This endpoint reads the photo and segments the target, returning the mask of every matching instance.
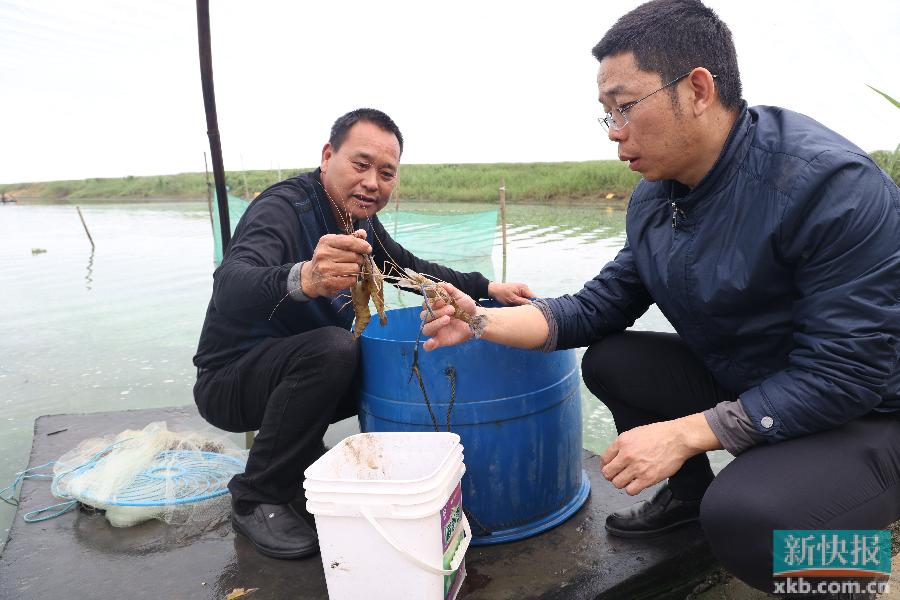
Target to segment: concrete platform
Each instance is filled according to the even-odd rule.
[[[248,600],[290,599],[327,600],[322,564],[318,557],[296,561],[274,560],[259,555],[246,540],[232,532],[228,518],[203,526],[170,526],[154,521],[125,529],[112,528],[102,515],[76,511],[36,525],[23,522],[22,514],[55,503],[46,480],[31,480],[24,482],[19,510],[0,561],[0,598],[52,600],[57,598],[222,599],[235,588],[260,588]],[[469,600],[570,600],[668,598],[683,598],[714,563],[698,527],[690,527],[646,543],[608,537],[603,526],[606,514],[636,501],[601,478],[597,457],[585,451],[583,464],[592,481],[591,495],[583,508],[565,524],[534,538],[502,545],[471,547],[466,556],[468,575],[460,597]],[[88,414],[43,416],[37,419],[29,467],[54,460],[86,438],[117,433],[127,428],[140,428],[153,421],[166,420],[171,430],[187,429],[204,423],[192,408],[175,408]]]

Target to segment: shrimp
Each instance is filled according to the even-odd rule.
[[[383,291],[385,279],[400,287],[422,293],[425,298],[424,307],[432,315],[431,302],[439,298],[454,308],[454,317],[468,324],[477,338],[481,337],[486,324],[485,317],[478,315],[470,315],[461,309],[448,293],[439,285],[436,278],[418,273],[408,268],[401,268],[389,254],[371,226],[377,242],[388,257],[384,273],[378,268],[371,254],[366,255],[356,281],[351,287],[351,301],[355,316],[353,335],[355,339],[359,337],[371,320],[369,305],[370,300],[374,303],[382,326],[387,324]],[[342,211],[322,185],[323,190],[341,218],[343,229],[349,235],[357,235],[351,231],[353,224],[349,212]],[[372,226],[371,216],[366,214],[367,219]],[[387,272],[400,274],[393,275]]]
[[[439,282],[425,275],[420,274],[408,268],[404,268],[405,277],[397,278],[394,284],[400,287],[421,292],[425,298],[424,306],[429,314],[433,316],[431,305],[433,301],[439,299],[454,308],[453,317],[468,324],[476,338],[480,338],[486,325],[486,318],[482,315],[471,315],[462,309],[446,290],[438,284]]]
[[[420,292],[426,299],[426,309],[430,312],[430,306],[434,300],[441,299],[446,304],[453,306],[455,311],[453,316],[467,323],[471,324],[471,318],[469,314],[462,310],[444,289],[438,285],[438,282],[433,280],[426,276],[418,273],[406,267],[404,271],[406,278],[398,278],[395,282],[397,286],[413,291]]]
[[[355,321],[353,337],[358,338],[371,320],[371,314],[369,308],[370,298],[374,303],[379,317],[379,321],[382,326],[387,324],[383,294],[384,276],[370,255],[366,255],[366,260],[356,281],[351,288],[351,300],[355,315]]]

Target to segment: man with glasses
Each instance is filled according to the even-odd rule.
[[[464,308],[487,319],[482,338],[519,347],[549,350],[588,346],[581,368],[588,388],[611,409],[620,435],[601,455],[603,476],[632,496],[662,481],[650,498],[607,517],[609,535],[636,538],[654,537],[699,520],[719,561],[743,580],[763,590],[772,589],[773,529],[882,529],[900,517],[900,190],[860,148],[806,116],[775,107],[750,107],[742,100],[740,75],[730,31],[712,10],[693,0],[655,0],[624,15],[595,47],[599,100],[607,114],[600,121],[624,162],[643,176],[628,205],[625,247],[579,292],[521,307],[485,310],[448,285]],[[462,322],[449,318],[453,310],[438,303],[427,329],[426,350],[462,342],[474,335]],[[678,333],[625,331],[655,302]],[[705,453],[723,447],[737,457],[715,477]]]

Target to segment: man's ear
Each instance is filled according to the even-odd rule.
[[[333,155],[332,147],[330,143],[327,143],[323,146],[320,164],[320,168],[323,174],[327,172],[328,164]]]
[[[706,68],[698,67],[693,70],[688,77],[688,81],[692,95],[691,100],[691,107],[695,116],[701,115],[713,105],[718,96],[715,86],[715,78]]]

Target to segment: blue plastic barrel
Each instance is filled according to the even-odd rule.
[[[440,431],[452,430],[460,436],[464,447],[466,472],[463,482],[463,505],[470,517],[474,544],[492,544],[527,538],[564,522],[581,507],[589,493],[589,480],[582,468],[582,428],[579,371],[574,351],[559,351],[550,354],[510,348],[482,341],[473,341],[427,353],[419,347],[418,366]],[[388,310],[388,325],[381,327],[375,317],[361,336],[362,357],[360,423],[362,431],[434,431],[434,427],[419,384],[411,369],[420,323],[420,307]]]

